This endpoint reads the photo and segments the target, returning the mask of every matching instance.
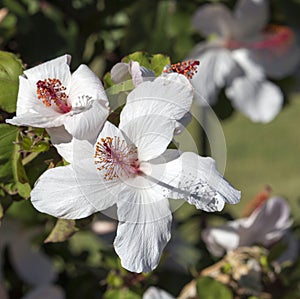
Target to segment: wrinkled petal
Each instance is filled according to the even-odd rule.
[[[64,127],[65,126],[61,126],[59,127],[55,127],[46,129],[46,130],[50,137],[52,145],[53,144],[54,145],[58,152],[67,162],[72,163],[73,161],[73,139],[72,135],[68,133]]]
[[[232,100],[232,105],[243,113],[253,121],[266,123],[272,121],[282,108],[283,100],[283,95],[280,89],[274,84],[268,81],[254,81],[247,77],[240,77],[235,79],[230,87],[226,89],[226,94],[228,98]]]
[[[52,285],[48,285],[50,286],[42,286],[37,288],[25,295],[22,299],[42,299],[40,298],[47,299],[64,299],[65,297],[64,291],[60,287]]]
[[[148,175],[156,180],[156,182],[167,190],[172,190],[170,197],[176,199],[182,198],[191,204],[195,205],[197,209],[201,209],[209,212],[222,210],[224,206],[225,202],[232,204],[239,202],[240,198],[240,192],[233,188],[221,175],[217,170],[214,160],[210,158],[204,158],[195,154],[196,153],[187,152],[182,154],[179,158],[167,163],[158,165],[152,165],[152,172]]]
[[[189,111],[192,103],[193,89],[187,78],[182,75],[173,73],[158,77],[153,81],[144,82],[137,86],[127,97],[127,102],[120,115],[120,123],[119,127],[121,128],[136,118],[145,117],[143,116],[151,117],[154,115],[159,115],[172,120],[179,120]]]
[[[269,18],[269,1],[265,0],[239,0],[236,5],[234,11],[234,15],[237,25],[235,29],[236,35],[234,35],[238,38],[243,38],[254,35],[260,31],[265,27],[268,22]]]
[[[49,214],[57,218],[76,219],[84,218],[96,212],[97,210],[91,203],[86,194],[86,189],[84,193],[78,184],[76,173],[71,165],[59,167],[50,169],[43,173],[36,183],[31,193],[31,201],[33,205],[38,211]],[[94,194],[95,190],[90,190],[90,193]],[[89,184],[88,179],[88,173],[87,176],[87,184]]]
[[[171,222],[172,218],[169,206],[168,200],[158,194],[151,188],[142,189],[132,188],[127,188],[122,194],[121,200],[117,203],[118,209],[118,215],[119,223],[116,237],[114,243],[115,250],[121,259],[121,263],[123,267],[130,271],[139,273],[151,271],[157,267],[162,251],[171,237]]]
[[[165,291],[161,289],[154,287],[149,287],[145,293],[144,293],[142,298],[145,299],[174,299],[176,298],[172,296]]]
[[[134,143],[138,150],[138,157],[140,161],[147,161],[151,159],[155,158],[164,152],[171,141],[173,137],[176,126],[176,121],[165,117],[162,115],[147,115],[149,116],[138,117],[134,118],[131,122],[127,122],[123,127],[120,123],[120,128],[125,132],[127,137]]]
[[[212,34],[216,34],[222,37],[226,38],[231,36],[235,28],[235,23],[231,12],[225,5],[217,3],[219,4],[206,4],[201,6],[194,14],[192,23],[194,27],[200,31],[204,36],[208,36]]]
[[[28,240],[20,235],[17,236],[19,237],[12,241],[10,245],[10,252],[11,262],[14,268],[22,280],[32,285],[37,285],[46,284],[50,283],[55,280],[56,274],[52,265],[50,258],[46,256],[43,252],[35,250],[32,248]]]
[[[203,230],[201,236],[211,254],[215,256],[220,257],[224,255],[225,251],[228,251],[236,249],[239,245],[240,237],[236,229],[235,229],[231,227],[223,226],[225,227],[215,228],[208,228]]]
[[[46,62],[34,67],[24,71],[25,76],[30,80],[33,84],[40,80],[43,80],[48,78],[53,79],[55,78],[60,80],[66,88],[69,84],[71,77],[69,66],[71,60],[71,56],[66,54],[62,56]]]
[[[200,67],[199,65],[198,71],[191,80],[191,83],[195,89],[195,93],[194,97],[198,104],[202,105],[213,104],[216,102],[219,91],[223,87],[235,77],[241,74],[242,72],[240,68],[232,57],[231,52],[225,49],[213,47],[206,51],[200,52],[197,58],[200,62]]]
[[[86,105],[86,101],[88,102],[96,100],[101,100],[104,106],[108,106],[108,100],[106,95],[102,84],[99,78],[85,65],[80,65],[77,69],[72,75],[71,80],[69,94],[69,99],[72,105],[72,109],[80,108],[82,105]]]
[[[104,123],[105,122],[109,112],[108,108],[99,101],[94,101],[80,113],[71,114],[69,113],[65,119],[64,125],[67,131],[73,136],[78,139],[83,140],[92,140],[96,138],[101,130]]]

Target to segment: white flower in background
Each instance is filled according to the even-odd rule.
[[[148,80],[153,80],[155,77],[155,73],[151,70],[147,68],[140,65],[139,62],[131,60],[129,63],[122,62],[115,64],[111,70],[111,78],[114,83],[117,84],[124,82],[128,80],[132,80],[134,85],[135,86],[137,86],[141,83]]]
[[[23,75],[19,77],[19,86],[16,115],[13,119],[7,120],[7,123],[20,126],[29,126],[46,128],[51,138],[52,143],[56,146],[60,154],[69,162],[72,160],[72,146],[70,143],[73,137],[86,140],[95,140],[108,115],[108,101],[101,82],[95,74],[85,65],[80,65],[72,75],[69,66],[71,58],[69,55],[65,55],[24,71]]]
[[[205,229],[202,233],[202,237],[205,242],[208,249],[214,256],[222,256],[226,252],[233,250],[239,247],[260,244],[267,247],[278,241],[284,236],[285,236],[292,223],[290,219],[290,210],[289,206],[285,200],[279,197],[274,197],[269,199],[263,204],[256,208],[249,217],[242,218],[232,221],[227,222],[225,225],[218,227],[212,227]]]
[[[266,75],[275,78],[281,78],[291,74],[295,71],[300,61],[299,49],[293,33],[288,27],[280,26],[270,26],[265,28],[269,18],[269,3],[265,0],[238,0],[234,9],[233,14],[224,4],[207,4],[200,7],[195,13],[193,19],[193,26],[201,32],[208,40],[197,45],[190,57],[200,60],[201,68],[191,81],[197,91],[196,100],[203,105],[215,104],[219,92],[223,87],[228,98],[232,101],[232,105],[243,113],[253,121],[258,122],[269,122],[276,116],[282,107],[283,95],[278,87],[266,79]]]
[[[174,299],[176,298],[172,296],[165,291],[161,289],[154,287],[149,287],[145,293],[143,295],[142,299]]]
[[[35,231],[24,230],[18,222],[5,219],[2,223],[0,230],[0,299],[9,299],[5,284],[5,277],[3,277],[2,269],[4,260],[3,259],[3,254],[4,248],[8,248],[9,259],[14,271],[15,271],[20,279],[25,283],[31,286],[30,291],[21,299],[37,299],[41,298],[50,299],[65,299],[64,293],[61,288],[53,284],[56,278],[56,274],[52,265],[50,258],[46,256],[43,252],[39,251],[31,247],[30,240],[38,233]]]
[[[128,96],[126,104],[121,113],[119,128],[107,121],[94,147],[89,142],[76,140],[74,148],[74,162],[67,166],[47,170],[37,182],[31,194],[31,200],[36,209],[57,217],[78,219],[108,208],[117,205],[117,217],[119,221],[114,246],[124,268],[134,272],[147,272],[153,270],[158,264],[163,249],[170,239],[171,223],[172,218],[168,198],[183,198],[188,202],[205,211],[220,211],[226,202],[237,203],[241,194],[225,181],[217,170],[213,159],[201,157],[193,153],[180,153],[174,150],[166,150],[172,139],[177,121],[189,110],[192,102],[193,90],[189,82],[184,76],[177,74],[169,74],[157,78],[153,81],[140,83]]]

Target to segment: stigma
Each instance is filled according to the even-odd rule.
[[[137,148],[132,145],[128,145],[125,140],[123,140],[116,136],[112,137],[108,137],[102,138],[96,143],[95,150],[94,161],[96,165],[98,170],[103,173],[104,179],[109,181],[120,178],[127,178],[132,177],[140,173],[139,164],[137,152]]]
[[[198,60],[186,60],[188,61],[179,62],[175,64],[171,64],[171,65],[166,67],[163,71],[165,73],[169,73],[176,72],[183,75],[189,79],[193,79],[192,78],[196,72],[197,74],[197,68],[200,63]]]
[[[68,97],[66,93],[65,94],[66,88],[62,84],[60,80],[55,78],[51,79],[52,78],[48,78],[43,80],[39,80],[36,84],[37,88],[36,91],[38,98],[39,99],[48,107],[52,107],[57,111],[61,113],[67,113],[71,110],[71,106],[68,102]]]

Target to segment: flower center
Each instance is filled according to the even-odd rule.
[[[163,71],[163,72],[168,73],[176,72],[183,75],[189,79],[191,79],[197,71],[197,66],[201,63],[197,60],[186,60],[188,61],[180,62],[176,63],[166,67]]]
[[[140,172],[139,167],[139,162],[137,156],[137,148],[132,145],[128,145],[125,140],[121,140],[119,137],[115,136],[114,138],[110,137],[101,138],[101,141],[96,142],[95,154],[94,156],[96,165],[98,170],[104,173],[104,180],[112,180],[116,178],[125,177],[123,176],[130,177],[136,175]]]
[[[39,80],[36,84],[37,88],[36,92],[39,100],[40,98],[44,104],[48,107],[54,106],[55,110],[56,110],[61,113],[67,113],[73,108],[69,105],[68,101],[68,97],[65,92],[66,88],[62,85],[61,81],[55,78],[52,79],[48,78],[49,79]]]

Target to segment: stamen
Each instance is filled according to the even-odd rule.
[[[139,173],[139,164],[137,156],[137,148],[131,145],[128,145],[125,140],[121,140],[118,136],[114,136],[114,138],[110,137],[101,138],[101,140],[96,143],[95,155],[94,156],[98,171],[104,171],[104,180],[111,180],[125,176],[130,177],[135,175]]]
[[[68,101],[68,97],[65,92],[66,88],[62,85],[61,81],[55,78],[52,79],[48,78],[49,79],[39,80],[36,84],[37,88],[36,92],[39,100],[40,98],[44,104],[48,107],[55,105],[55,109],[62,113],[67,113],[73,108],[69,105]]]
[[[164,69],[163,72],[168,73],[176,72],[185,76],[189,79],[191,79],[197,71],[197,66],[201,63],[197,60],[186,60],[188,61],[180,62],[176,63],[169,66]]]

